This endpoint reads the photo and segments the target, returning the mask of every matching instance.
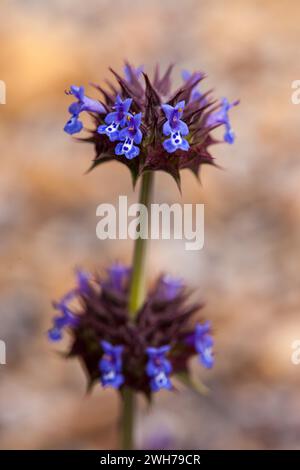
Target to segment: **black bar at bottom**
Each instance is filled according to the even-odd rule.
[[[49,465],[57,463],[61,465],[81,465],[86,469],[98,468],[104,465],[120,466],[126,468],[136,468],[147,465],[180,465],[201,466],[203,468],[210,468],[217,465],[221,468],[227,465],[237,465],[240,469],[251,468],[256,464],[281,465],[300,465],[300,451],[252,451],[248,450],[244,451],[239,450],[221,451],[194,450],[150,451],[107,451],[101,450],[97,451],[75,450],[32,450],[28,451],[24,450],[0,450],[0,456],[1,468],[5,468],[4,464],[10,464],[23,465],[29,463],[37,463],[41,465]]]

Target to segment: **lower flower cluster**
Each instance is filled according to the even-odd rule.
[[[194,322],[192,318],[202,306],[201,304],[187,305],[188,291],[182,280],[165,275],[160,277],[133,320],[129,315],[128,304],[131,269],[119,264],[114,264],[107,271],[107,275],[103,278],[96,275],[94,278],[85,272],[77,271],[77,286],[53,306],[61,313],[53,319],[53,326],[48,333],[50,341],[59,341],[63,336],[64,331],[68,329],[72,337],[72,343],[67,357],[78,357],[87,372],[89,386],[100,381],[103,387],[112,387],[120,390],[125,386],[144,393],[150,398],[152,392],[156,392],[162,389],[174,390],[172,375],[188,373],[188,361],[193,355],[198,355],[199,361],[205,368],[211,368],[214,363],[212,334],[210,322]]]

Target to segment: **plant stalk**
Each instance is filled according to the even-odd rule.
[[[132,268],[131,287],[129,297],[129,314],[133,322],[138,310],[144,301],[145,295],[146,271],[147,239],[139,237],[135,241]],[[135,404],[136,398],[134,392],[128,388],[124,388],[123,393],[122,432],[122,450],[130,450],[134,449],[134,424]],[[150,214],[149,207],[151,202],[153,186],[153,180],[154,176],[152,172],[148,172],[143,174],[140,188],[139,203],[144,205],[148,210],[148,214]],[[140,215],[140,233],[145,222],[143,218],[143,212]]]

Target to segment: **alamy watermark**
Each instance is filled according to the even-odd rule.
[[[6,343],[2,340],[0,340],[0,365],[5,365],[6,363]]]
[[[175,203],[171,205],[164,203],[160,204],[152,203],[149,209],[144,205],[139,203],[128,205],[128,200],[127,196],[119,196],[118,207],[116,208],[113,204],[107,203],[103,203],[98,206],[96,211],[96,215],[101,218],[96,227],[96,234],[99,239],[104,240],[109,239],[113,240],[118,239],[123,240],[128,238],[135,240],[138,238],[156,240],[169,240],[173,238],[175,240],[185,240],[185,246],[186,250],[201,250],[204,245],[204,204],[183,204]]]
[[[300,80],[294,80],[291,85],[291,88],[294,90],[291,95],[291,102],[296,105],[300,104]]]
[[[4,81],[0,80],[0,104],[6,104],[6,85]]]
[[[293,351],[291,355],[291,360],[292,364],[297,365],[299,365],[300,363],[300,339],[297,339],[292,342],[291,347]]]
[[[6,363],[6,343],[2,340],[0,340],[0,365],[5,365]],[[4,81],[0,80],[0,104],[6,104],[6,85]]]

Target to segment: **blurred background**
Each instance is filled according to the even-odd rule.
[[[208,77],[202,85],[203,90],[214,87],[216,96],[242,100],[240,106],[232,111],[231,118],[237,137],[235,145],[217,145],[213,152],[223,169],[203,168],[201,187],[190,173],[183,173],[182,198],[173,181],[166,175],[156,175],[155,202],[205,203],[205,248],[201,251],[185,251],[184,242],[156,241],[151,243],[149,282],[163,270],[185,277],[197,290],[197,296],[206,302],[205,317],[212,320],[216,331],[217,362],[213,370],[203,371],[195,365],[194,371],[211,391],[206,397],[184,389],[181,393],[160,393],[151,411],[140,401],[136,437],[139,448],[277,449],[300,448],[300,367],[291,363],[291,343],[300,337],[300,241],[299,144],[300,107],[291,103],[291,82],[300,78],[299,31],[300,4],[297,0],[286,2],[279,0],[186,0],[181,2],[153,0],[91,0],[84,2],[77,0],[1,0],[1,34],[0,77],[7,85],[7,105],[0,105],[0,138],[1,160],[0,183],[0,337],[7,345],[7,365],[0,365],[0,449],[93,449],[118,448],[118,396],[97,386],[89,397],[85,392],[85,377],[77,361],[63,361],[56,350],[65,350],[67,343],[57,347],[48,344],[45,334],[53,316],[51,300],[59,297],[73,285],[73,268],[77,265],[101,272],[108,263],[117,259],[130,263],[132,251],[132,241],[101,241],[96,238],[96,207],[103,202],[117,202],[119,194],[127,194],[132,202],[138,197],[132,189],[128,171],[119,164],[104,165],[88,175],[84,174],[93,155],[92,147],[77,143],[61,130],[68,117],[67,108],[72,100],[63,94],[70,84],[83,84],[91,96],[97,97],[88,82],[104,83],[110,65],[121,72],[124,58],[136,65],[145,64],[148,72],[157,63],[177,62],[173,83],[179,84],[181,68],[205,70]]]

